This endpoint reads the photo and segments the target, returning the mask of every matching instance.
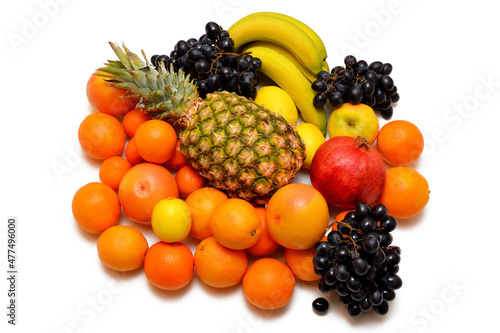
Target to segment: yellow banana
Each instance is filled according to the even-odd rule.
[[[271,79],[291,96],[300,112],[304,121],[316,125],[325,135],[327,128],[327,119],[324,107],[316,108],[313,104],[313,99],[316,93],[311,89],[311,83],[307,80],[299,69],[285,56],[273,49],[252,43],[247,45],[243,48],[243,52],[251,52],[252,56],[261,59],[262,65],[260,72]]]
[[[325,59],[322,64],[323,66],[323,70],[330,72],[329,66],[326,59]]]
[[[231,38],[234,42],[235,49],[238,50],[244,45],[250,42],[257,41],[265,41],[277,43],[287,49],[313,73],[321,72],[323,59],[316,45],[309,35],[296,25],[282,18],[271,16],[259,15],[261,16],[248,16],[244,17],[231,26],[228,30]]]
[[[316,76],[312,73],[287,49],[277,44],[270,42],[258,41],[252,43],[252,46],[260,46],[269,48],[281,54],[291,61],[301,72],[307,80],[311,83],[316,80]]]
[[[309,37],[313,40],[319,51],[324,61],[327,57],[327,52],[324,44],[322,40],[316,32],[303,22],[293,17],[281,13],[271,12],[257,12],[246,16],[257,16],[262,15],[273,16],[281,18],[287,20],[296,25],[309,35]]]

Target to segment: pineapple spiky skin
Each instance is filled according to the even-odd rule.
[[[255,205],[264,205],[276,190],[290,182],[295,176],[305,158],[305,145],[295,128],[280,115],[257,104],[251,100],[233,93],[225,92],[216,92],[208,94],[204,100],[198,96],[195,84],[181,70],[177,73],[171,68],[167,70],[162,62],[157,70],[148,63],[147,58],[143,52],[145,63],[136,55],[123,46],[123,50],[115,44],[109,43],[120,60],[108,61],[105,67],[99,69],[110,84],[127,90],[130,97],[140,97],[143,110],[152,118],[160,119],[181,125],[186,128],[180,133],[181,149],[189,163],[214,186],[224,191],[231,197],[238,197],[246,200]]]
[[[305,145],[295,129],[280,115],[263,107],[248,99],[229,92],[216,92],[208,95],[205,99],[183,113],[178,123],[186,127],[180,134],[181,149],[190,164],[214,186],[224,191],[231,197],[238,197],[257,205],[264,205],[276,190],[290,182],[300,168],[305,158]]]

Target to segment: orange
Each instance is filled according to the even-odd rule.
[[[424,139],[422,134],[418,127],[409,121],[403,120],[397,120],[386,123],[379,131],[377,139],[377,149],[386,162],[395,166],[405,166],[409,165],[418,159],[423,151],[424,147]]]
[[[261,234],[257,242],[252,246],[246,249],[246,253],[256,256],[262,256],[270,254],[279,248],[280,245],[272,239],[267,230],[266,211],[266,207],[255,207],[256,210],[260,218],[261,224],[261,230],[262,228]]]
[[[215,288],[224,288],[233,286],[239,283],[242,279],[247,269],[248,263],[247,256],[244,250],[235,250],[227,248],[222,245],[212,236],[201,241],[197,247],[194,254],[194,263],[198,277],[206,284]]]
[[[180,141],[178,138],[177,141],[175,151],[173,156],[163,164],[165,167],[177,170],[181,168],[187,164],[187,160],[180,148]]]
[[[91,157],[97,159],[104,159],[121,154],[125,145],[126,137],[125,133],[119,121],[113,116],[103,113],[94,113],[87,116],[80,124],[78,132],[78,138],[83,151]]]
[[[134,137],[136,131],[139,126],[143,123],[149,120],[149,119],[148,115],[144,112],[143,113],[142,108],[137,108],[132,110],[125,114],[122,121],[122,125],[124,129],[124,130],[129,137]]]
[[[205,186],[208,180],[202,176],[190,165],[184,166],[176,172],[175,177],[179,189],[180,197],[185,198],[190,194],[196,190],[201,188]]]
[[[398,219],[407,219],[416,216],[426,205],[429,199],[429,186],[427,181],[420,173],[413,169],[408,167],[396,167],[387,169],[385,185],[382,193],[377,202],[386,206],[390,215]]]
[[[112,269],[118,271],[130,271],[138,268],[143,265],[144,260],[148,246],[147,240],[141,232],[135,228],[129,226],[117,225],[105,230],[98,238],[97,245],[98,255],[103,264]]]
[[[153,207],[161,200],[172,196],[178,199],[178,189],[174,178],[170,172],[165,168],[159,165],[150,163],[142,163],[132,167],[123,177],[120,183],[118,192],[119,200],[126,215],[133,220],[137,222],[150,224]]]
[[[81,187],[75,194],[72,201],[72,213],[77,223],[87,232],[95,234],[100,233],[112,226],[117,224],[120,216],[120,203],[116,193],[110,186],[96,182],[92,182]]]
[[[269,258],[261,258],[253,263],[248,269],[243,279],[242,286],[245,297],[250,303],[259,308],[269,310],[281,308],[287,305],[293,293],[295,285],[295,278],[293,273],[287,265],[277,259]]]
[[[124,158],[120,156],[113,156],[103,161],[100,167],[99,174],[100,181],[115,190],[118,190],[119,186],[121,180],[125,174],[132,166],[132,164]]]
[[[214,237],[223,245],[232,249],[245,249],[250,247],[257,242],[261,234],[261,224],[259,215],[254,207],[248,202],[242,199],[236,198],[232,198],[224,201],[214,208],[210,216],[210,229]]]
[[[324,235],[328,227],[330,218],[328,204],[322,195],[313,187],[309,185],[298,183],[291,183],[280,188],[270,199],[267,205],[267,210],[266,215],[268,231],[271,237],[278,243],[286,248],[297,249],[307,249],[313,247]]]
[[[158,288],[165,290],[177,290],[182,288],[189,284],[194,274],[194,261],[192,252],[187,246],[182,243],[166,243],[161,241],[152,245],[147,252],[144,261],[144,271],[147,278],[151,284]]]
[[[322,278],[314,272],[313,258],[316,254],[313,246],[312,248],[301,250],[288,249],[287,247],[285,250],[285,260],[288,266],[291,270],[296,278],[305,281],[316,281]]]
[[[135,144],[138,154],[145,160],[149,162],[161,164],[164,163],[174,155],[177,139],[176,133],[173,127],[165,121],[154,119],[153,120],[149,120],[141,124],[137,129],[134,136],[135,140]]]
[[[193,192],[184,200],[190,209],[192,220],[192,224],[190,232],[191,236],[198,239],[204,239],[212,236],[209,223],[211,214],[214,208],[225,200],[228,200],[228,196],[223,192],[217,189],[210,187],[204,187]]]
[[[133,165],[139,164],[140,163],[144,161],[142,157],[137,153],[137,150],[135,144],[135,139],[131,138],[127,144],[125,148],[125,152],[124,153],[127,160]]]
[[[88,100],[91,106],[99,111],[99,112],[116,116],[123,115],[135,107],[139,100],[138,98],[124,97],[123,96],[127,95],[127,91],[123,89],[115,87],[105,81],[105,78],[95,75],[99,73],[101,74],[108,75],[105,73],[97,70],[89,79],[87,83],[86,90]]]

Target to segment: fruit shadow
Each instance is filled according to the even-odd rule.
[[[159,298],[166,301],[172,301],[180,299],[186,295],[193,287],[193,280],[184,287],[178,290],[164,290],[159,288],[155,286],[146,279],[144,279],[144,282],[147,283],[149,288],[154,295]],[[193,275],[193,279],[194,281],[194,277]]]
[[[425,219],[426,211],[424,208],[420,213],[413,217],[408,219],[398,219],[398,228],[404,229],[411,228],[418,224],[423,220]]]

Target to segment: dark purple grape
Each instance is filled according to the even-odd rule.
[[[189,44],[185,41],[183,40],[181,40],[177,42],[174,48],[174,50],[178,51],[179,55],[183,55],[188,52],[190,48]]]
[[[315,312],[319,314],[323,314],[327,312],[328,310],[329,305],[328,301],[324,298],[320,297],[320,298],[315,299],[312,304],[312,307]]]
[[[314,98],[313,101],[313,105],[316,107],[321,107],[325,105],[327,101],[327,97],[325,95],[321,94],[317,94]]]
[[[345,57],[344,61],[345,65],[352,68],[355,64],[357,62],[355,57],[351,55],[349,55]]]

